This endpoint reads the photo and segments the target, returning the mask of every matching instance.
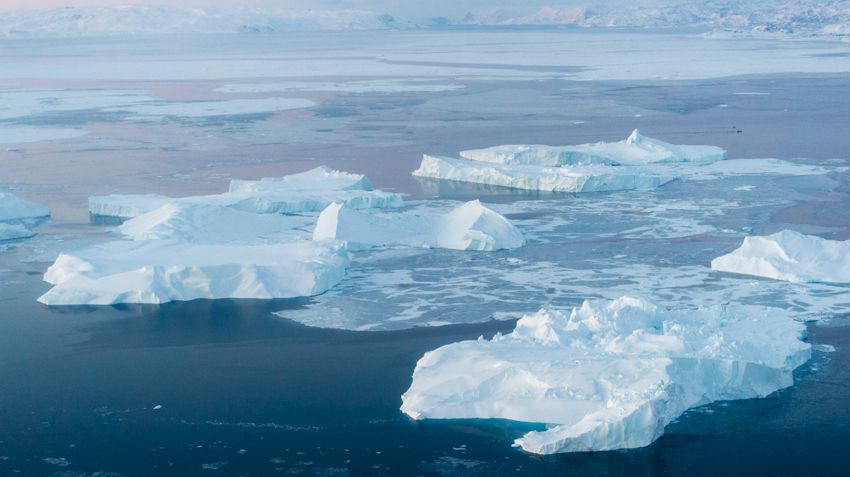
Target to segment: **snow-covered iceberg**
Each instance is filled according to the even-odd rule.
[[[531,165],[557,167],[562,166],[610,165],[642,165],[654,163],[685,162],[709,163],[727,159],[727,152],[720,147],[697,145],[675,145],[641,135],[636,128],[625,140],[612,143],[601,142],[568,146],[524,145],[504,145],[481,149],[461,151],[459,156],[468,160],[509,165]]]
[[[0,191],[0,241],[14,240],[32,237],[36,233],[30,229],[35,224],[51,215],[48,209],[34,202],[19,198],[13,194]]]
[[[414,176],[428,178],[481,184],[518,189],[548,192],[565,192],[570,193],[615,191],[626,190],[651,190],[675,179],[675,176],[668,176],[657,174],[639,167],[621,167],[605,165],[596,165],[576,167],[551,167],[532,165],[508,165],[426,155],[424,155],[419,168],[413,172]]]
[[[758,276],[787,281],[794,282],[850,283],[850,241],[836,241],[803,234],[788,229],[768,236],[753,236],[745,237],[741,246],[731,253],[715,258],[711,263],[711,268],[718,271]]]
[[[123,223],[117,228],[118,232],[133,240],[180,240],[199,244],[220,243],[263,243],[278,242],[309,237],[307,230],[313,225],[316,217],[273,214],[257,214],[223,206],[204,204],[182,203],[169,203],[151,211],[137,216]]]
[[[99,244],[72,254],[62,253],[44,275],[44,280],[55,286],[37,300],[48,305],[105,305],[121,303],[148,303],[155,304],[179,300],[231,298],[255,298],[266,299],[311,296],[323,293],[343,279],[348,263],[346,250],[332,244],[307,241],[299,242],[252,245],[230,244],[196,244],[168,240],[120,241]]]
[[[489,251],[521,247],[525,241],[520,231],[506,218],[475,200],[465,203],[446,213],[423,212],[417,211],[378,215],[361,212],[338,203],[331,204],[320,214],[313,235],[313,240],[335,240],[345,242],[350,249],[362,249],[376,246],[399,245],[418,247],[435,247],[462,250]]]
[[[289,214],[319,212],[335,201],[356,209],[400,207],[403,203],[402,195],[373,189],[366,176],[337,171],[322,166],[306,172],[277,178],[267,178],[256,181],[232,180],[228,192],[213,195],[172,198],[156,194],[95,196],[89,198],[89,212],[95,216],[130,218],[146,213],[170,203],[206,204],[227,207],[260,214],[272,213]]]
[[[544,310],[522,317],[511,334],[449,344],[425,354],[417,363],[410,388],[402,397],[402,411],[414,418],[500,418],[553,425],[545,431],[531,432],[516,440],[515,445],[535,454],[632,448],[649,445],[663,433],[664,427],[688,409],[715,401],[761,397],[793,384],[792,371],[810,358],[810,345],[804,342],[806,327],[781,310],[752,306],[724,306],[670,311],[641,299],[622,297],[613,301],[587,301],[569,314]]]

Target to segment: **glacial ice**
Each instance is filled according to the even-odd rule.
[[[32,237],[36,233],[30,229],[36,222],[49,216],[50,214],[49,210],[39,204],[26,200],[20,198],[10,193],[0,191],[0,241],[4,241],[15,240]]]
[[[450,344],[426,353],[416,365],[411,386],[402,397],[402,411],[414,418],[500,418],[553,425],[545,431],[531,432],[516,440],[515,445],[536,454],[633,448],[649,445],[661,435],[665,427],[688,409],[715,401],[763,397],[793,384],[792,371],[810,358],[811,348],[804,340],[806,327],[782,310],[755,306],[723,306],[669,310],[638,298],[624,297],[611,301],[587,301],[568,315],[555,310],[543,310],[519,319],[512,334]]]
[[[388,214],[382,216],[361,212],[337,203],[331,204],[320,214],[313,235],[313,240],[335,240],[345,242],[349,249],[356,250],[378,246],[399,245],[418,247],[434,247],[463,250],[489,251],[521,247],[525,242],[521,232],[502,215],[491,210],[476,200],[462,204],[446,214],[416,211]]]
[[[566,192],[570,193],[630,190],[651,190],[675,179],[675,176],[660,175],[639,167],[621,167],[605,165],[595,165],[575,167],[551,167],[532,165],[508,165],[426,155],[424,155],[419,168],[413,172],[413,176],[462,182],[467,182],[519,189],[549,192]]]
[[[768,236],[751,236],[745,237],[741,246],[733,252],[713,259],[711,263],[711,269],[719,271],[757,276],[793,282],[850,283],[850,241],[836,241],[803,234],[788,229]]]
[[[131,218],[154,210],[170,203],[202,204],[223,206],[255,213],[270,213],[293,214],[320,211],[333,202],[339,202],[353,208],[385,208],[402,206],[403,202],[401,194],[372,189],[368,179],[362,175],[336,171],[322,166],[306,172],[277,178],[267,178],[256,181],[232,180],[228,192],[213,195],[172,198],[156,194],[95,196],[89,198],[89,211],[92,215],[125,218]]]
[[[266,299],[311,296],[323,293],[343,279],[348,263],[347,251],[332,244],[307,241],[253,245],[237,244],[199,244],[170,240],[154,240],[134,241],[120,240],[101,244],[73,253],[62,253],[44,275],[44,280],[54,286],[37,300],[48,305],[105,305],[121,303],[146,303],[155,304],[179,300],[230,298],[255,298]]]
[[[504,145],[481,149],[461,151],[460,155],[463,159],[509,165],[531,165],[557,167],[566,166],[611,165],[643,165],[655,163],[678,162],[688,162],[709,163],[727,159],[726,151],[718,147],[697,145],[675,145],[641,135],[636,128],[625,140],[612,143],[602,142],[569,146],[525,145]]]

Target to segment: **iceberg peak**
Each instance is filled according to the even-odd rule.
[[[644,136],[642,136],[637,128],[636,127],[631,133],[626,140],[627,144],[637,144],[643,141],[644,140]]]

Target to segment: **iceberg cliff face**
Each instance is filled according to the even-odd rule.
[[[219,244],[201,245],[171,240],[149,240],[145,241],[112,241],[73,253],[62,253],[44,275],[44,280],[55,286],[37,300],[48,305],[107,305],[121,303],[143,303],[156,304],[179,300],[231,298],[257,298],[264,299],[309,296],[323,293],[343,279],[348,263],[347,252],[330,244],[303,242],[257,245]]]
[[[228,192],[213,195],[172,198],[156,194],[95,196],[89,198],[89,211],[92,215],[125,218],[132,218],[171,203],[212,205],[227,207],[254,213],[265,214],[273,213],[288,214],[319,212],[333,202],[339,202],[356,209],[400,207],[403,203],[402,195],[373,189],[366,176],[336,171],[323,166],[303,173],[277,178],[266,178],[256,181],[232,180]]]
[[[850,241],[833,241],[814,236],[805,235],[789,230],[785,230],[771,235],[746,237],[740,247],[732,252],[712,260],[711,268],[718,271],[751,275],[793,282],[850,283]]]
[[[313,240],[334,240],[345,242],[349,248],[354,250],[380,246],[398,245],[417,247],[435,247],[460,250],[489,251],[521,247],[525,241],[520,231],[503,216],[484,206],[477,200],[463,204],[446,214],[441,214],[415,211],[378,216],[354,210],[337,203],[331,204],[320,215],[313,234]]]
[[[806,327],[780,310],[751,306],[732,306],[670,311],[640,299],[624,297],[613,301],[588,301],[568,315],[557,311],[542,310],[519,320],[512,334],[451,344],[425,354],[416,365],[411,386],[402,397],[402,411],[414,418],[499,418],[555,425],[547,431],[528,433],[514,443],[529,452],[543,454],[641,447],[650,444],[662,434],[666,425],[690,408],[720,400],[762,397],[793,384],[792,371],[810,358],[810,346],[803,341]]]

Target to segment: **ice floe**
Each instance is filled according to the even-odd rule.
[[[15,240],[34,236],[35,232],[31,230],[32,226],[50,215],[49,210],[38,204],[18,197],[11,193],[0,191],[0,241]]]
[[[602,142],[569,146],[523,145],[506,145],[480,149],[461,151],[460,155],[463,159],[509,165],[566,166],[603,165],[642,165],[663,162],[688,162],[709,163],[726,159],[727,153],[721,148],[713,146],[691,145],[675,145],[641,135],[636,128],[625,140],[612,143]]]
[[[511,334],[447,345],[425,354],[416,365],[411,386],[402,397],[402,411],[414,418],[500,418],[553,425],[548,430],[531,432],[516,440],[515,445],[535,454],[632,448],[649,445],[662,434],[665,427],[688,409],[715,401],[762,397],[793,384],[792,371],[810,358],[811,348],[805,341],[805,326],[781,310],[750,306],[723,306],[669,310],[638,298],[622,297],[612,301],[588,301],[568,314],[546,309],[520,319]]]
[[[731,253],[715,258],[711,263],[711,268],[719,271],[758,276],[792,282],[850,283],[850,241],[836,241],[803,234],[790,230],[784,230],[768,236],[751,236],[745,237],[741,246]]]
[[[74,253],[62,253],[44,275],[44,280],[55,286],[37,300],[48,305],[105,305],[121,303],[161,303],[177,300],[232,298],[285,298],[316,295],[324,292],[343,279],[348,262],[347,252],[335,245],[308,241],[254,245],[232,244],[198,244],[169,240],[121,241],[103,243]]]
[[[256,181],[232,180],[229,192],[213,195],[172,198],[156,194],[94,196],[89,198],[89,212],[96,216],[131,218],[172,203],[201,204],[224,206],[255,213],[273,213],[292,214],[321,211],[333,202],[339,202],[356,209],[377,207],[382,208],[403,206],[402,195],[373,189],[366,176],[336,171],[322,166],[306,172],[277,178],[267,178]]]
[[[313,235],[313,240],[336,240],[344,242],[352,249],[360,249],[378,246],[398,245],[418,247],[435,247],[462,250],[489,251],[521,247],[525,242],[521,232],[502,215],[486,207],[476,200],[465,203],[444,214],[428,210],[378,215],[358,211],[337,203],[331,204],[320,214]]]

